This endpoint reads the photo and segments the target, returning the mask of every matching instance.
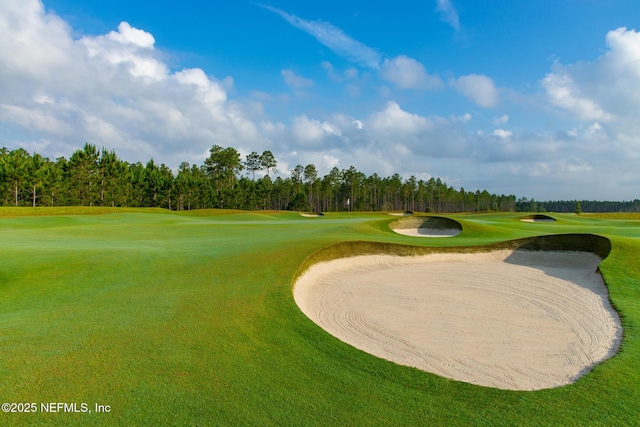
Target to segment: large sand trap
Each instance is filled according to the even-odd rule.
[[[449,378],[479,385],[511,390],[535,390],[560,386],[570,383],[616,352],[622,333],[618,315],[609,303],[607,290],[602,278],[596,270],[600,257],[584,252],[555,252],[502,250],[488,253],[464,254],[434,254],[416,257],[402,257],[382,255],[352,257],[316,264],[306,271],[294,285],[294,298],[301,310],[318,325],[339,339],[373,355],[401,364],[414,367]]]

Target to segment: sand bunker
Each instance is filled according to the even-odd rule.
[[[523,222],[556,222],[556,220],[550,216],[537,214],[538,215],[533,215],[525,217],[520,220]]]
[[[413,229],[393,229],[396,233],[408,236],[417,237],[429,237],[433,238],[448,237],[453,237],[459,234],[462,230],[450,228],[445,229],[427,228],[415,228]]]
[[[409,216],[413,215],[413,212],[411,211],[406,211],[402,212],[386,212],[390,215],[395,216]]]
[[[315,264],[295,283],[294,298],[301,310],[318,325],[339,339],[373,355],[404,365],[414,367],[449,378],[483,386],[515,390],[535,390],[555,387],[571,383],[617,351],[622,332],[618,316],[609,303],[607,290],[602,278],[596,270],[600,257],[586,252],[557,252],[500,250],[488,253],[470,254],[434,254],[416,257],[402,257],[382,255],[353,257]]]
[[[319,217],[323,217],[324,215],[324,213],[310,213],[300,212],[299,214],[304,217],[312,217],[316,218]]]
[[[415,237],[453,237],[459,234],[462,230],[462,226],[458,222],[448,218],[440,217],[426,217],[413,217],[401,219],[390,224],[390,228],[395,232],[399,234]]]

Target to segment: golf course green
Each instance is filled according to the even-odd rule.
[[[463,232],[447,239],[418,238],[394,233],[389,225],[399,218],[382,213],[328,213],[321,217],[303,217],[296,212],[172,211],[158,209],[84,208],[0,208],[0,402],[0,425],[234,425],[355,425],[637,425],[640,414],[640,215],[548,214],[555,222],[524,222],[525,213],[441,215],[460,223]],[[338,257],[376,253],[406,255],[436,251],[482,251],[515,244],[531,244],[533,249],[547,249],[533,237],[555,235],[553,250],[572,250],[572,242],[599,236],[594,252],[607,255],[599,267],[608,288],[611,303],[619,314],[624,333],[618,353],[570,385],[537,391],[508,391],[456,381],[377,358],[336,339],[307,318],[293,301],[292,284],[312,263]]]

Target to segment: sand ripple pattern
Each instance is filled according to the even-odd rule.
[[[436,254],[410,258],[378,255],[356,257],[332,261],[312,266],[296,283],[293,296],[301,310],[318,325],[339,339],[373,355],[401,364],[414,367],[449,378],[483,386],[515,390],[535,390],[555,387],[571,383],[617,351],[622,332],[618,315],[609,303],[606,286],[596,269],[601,258],[593,254],[581,252],[497,251],[483,254]]]

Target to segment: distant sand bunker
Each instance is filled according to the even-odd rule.
[[[538,214],[539,215],[532,215],[525,217],[524,217],[520,220],[523,222],[556,222],[556,220],[555,219],[551,217],[546,215],[542,215]]]
[[[396,233],[408,236],[417,237],[429,237],[433,238],[446,237],[453,237],[460,234],[461,230],[452,228],[448,229],[446,228],[442,229],[432,228],[416,228],[412,229],[393,229]]]
[[[314,217],[312,218],[323,217],[324,215],[324,213],[310,213],[300,212],[299,214],[304,217]]]
[[[405,218],[395,221],[390,224],[390,228],[395,232],[399,234],[415,237],[453,237],[461,233],[462,227],[457,221],[447,218],[446,217],[415,217]]]
[[[607,289],[596,268],[601,258],[585,252],[551,252],[516,250],[503,250],[478,254],[434,254],[416,257],[399,257],[380,255],[353,257],[315,264],[294,285],[294,298],[301,310],[312,320],[335,337],[373,355],[404,365],[414,367],[449,378],[483,386],[515,390],[537,390],[569,384],[617,351],[622,332],[618,316],[609,303]]]

